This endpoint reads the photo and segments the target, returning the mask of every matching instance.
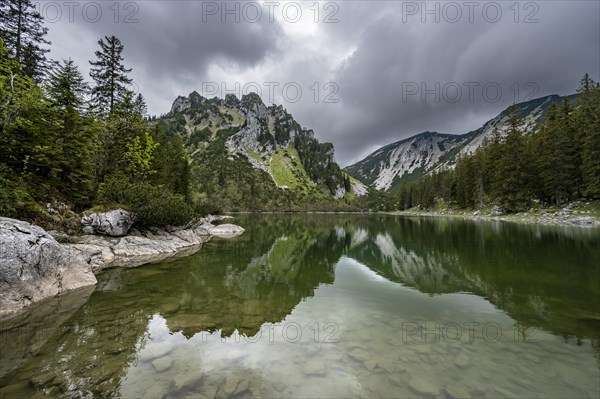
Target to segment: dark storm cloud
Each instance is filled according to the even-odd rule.
[[[126,65],[133,68],[133,77],[150,104],[152,112],[166,112],[176,96],[200,89],[210,63],[215,61],[241,68],[251,68],[271,52],[277,51],[276,42],[281,33],[278,25],[265,18],[257,23],[236,23],[231,16],[224,24],[218,15],[208,15],[202,1],[148,1],[138,2],[139,6],[133,14],[134,9],[125,7],[129,2],[122,2],[118,22],[115,24],[115,12],[110,7],[114,2],[96,3],[102,5],[102,16],[97,23],[88,22],[80,13],[75,13],[74,22],[68,23],[65,18],[56,24],[49,24],[51,37],[56,45],[70,40],[72,46],[61,46],[66,54],[71,54],[72,47],[77,48],[75,57],[82,69],[87,68],[87,60],[92,59],[97,48],[97,40],[106,35],[117,35],[125,45],[124,55]],[[83,39],[86,43],[83,49],[78,47]],[[126,22],[126,16],[131,14],[132,22]],[[83,2],[81,9],[88,3]]]
[[[230,87],[237,82],[297,82],[304,90],[299,102],[286,102],[276,92],[277,102],[283,103],[302,125],[314,129],[318,138],[335,143],[338,162],[348,164],[378,147],[427,130],[462,133],[475,129],[513,102],[550,94],[569,94],[574,92],[583,73],[588,72],[597,80],[600,76],[600,3],[593,1],[520,2],[518,16],[514,9],[514,2],[476,2],[472,14],[463,2],[456,2],[462,14],[454,23],[455,10],[445,2],[356,1],[335,2],[337,23],[322,23],[327,11],[322,3],[318,23],[314,23],[309,7],[313,2],[302,3],[306,18],[298,24],[281,18],[279,6],[274,23],[264,16],[256,24],[242,20],[236,24],[230,17],[225,24],[213,16],[203,21],[203,3],[198,1],[174,2],[151,1],[139,3],[138,24],[114,23],[112,14],[94,24],[80,20],[50,24],[55,57],[72,56],[85,70],[101,35],[116,34],[124,41],[126,64],[134,69],[133,76],[147,99],[151,113],[165,113],[176,96],[198,90],[205,81],[225,82]],[[323,84],[334,81],[339,88],[338,103],[323,103]],[[318,102],[309,88],[316,82],[322,87]],[[497,9],[500,5],[501,18],[494,22]],[[422,98],[422,88],[433,91]],[[499,98],[495,91],[498,87],[502,92]],[[457,100],[456,87],[462,90]]]
[[[354,160],[363,155],[368,144],[381,145],[402,139],[426,130],[454,133],[464,133],[474,129],[512,103],[549,94],[570,94],[575,91],[579,78],[587,71],[598,79],[600,51],[600,35],[598,3],[588,2],[571,3],[553,2],[539,5],[538,23],[514,23],[512,14],[496,23],[489,23],[482,18],[471,23],[424,23],[418,18],[404,22],[394,13],[382,18],[371,25],[360,39],[357,49],[340,69],[338,79],[346,112],[355,118],[345,119],[347,127],[337,131],[337,153],[340,160]],[[423,89],[432,91],[422,98]],[[503,90],[499,97],[496,88]]]

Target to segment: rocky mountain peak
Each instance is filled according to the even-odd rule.
[[[173,114],[183,112],[191,107],[191,102],[189,98],[182,96],[178,96],[174,101],[171,108],[170,113],[171,114]]]
[[[249,113],[253,113],[262,120],[265,121],[267,120],[267,108],[259,95],[253,92],[247,94],[242,96],[240,103],[240,108],[244,111]]]
[[[238,108],[240,105],[240,101],[235,94],[229,94],[225,95],[224,104],[225,106],[231,108]]]

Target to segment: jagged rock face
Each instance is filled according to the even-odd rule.
[[[358,179],[372,185],[377,189],[387,191],[402,177],[423,171],[433,171],[443,158],[454,151],[459,146],[466,142],[467,137],[431,132],[426,132],[411,138],[383,147],[362,161],[346,168],[348,173]]]
[[[239,152],[246,154],[251,151],[264,155],[271,154],[275,151],[275,146],[269,142],[264,143],[260,141],[261,136],[265,133],[265,127],[260,121],[257,115],[253,112],[249,112],[247,115],[247,126],[231,137],[226,143],[229,150],[234,153]]]
[[[118,209],[103,213],[94,213],[88,216],[84,216],[81,221],[81,222],[84,227],[84,232],[94,234],[100,234],[116,237],[125,236],[135,222],[135,217],[133,213],[120,209]]]
[[[0,317],[14,313],[33,303],[69,290],[96,284],[96,279],[89,265],[71,256],[70,252],[60,244],[42,228],[18,220],[0,217]]]
[[[252,167],[268,173],[277,187],[283,189],[308,188],[320,186],[329,190],[332,197],[339,199],[346,194],[345,175],[335,161],[333,145],[326,143],[319,143],[314,137],[314,132],[303,128],[280,104],[267,107],[256,93],[250,93],[239,99],[233,94],[229,94],[222,100],[218,98],[206,99],[194,91],[187,98],[178,97],[173,104],[171,113],[164,118],[162,123],[166,123],[172,131],[182,135],[193,160],[202,157],[202,152],[214,142],[223,140],[228,153],[227,160],[234,161],[239,154],[245,156]]]
[[[352,176],[383,191],[393,191],[397,189],[402,181],[409,181],[437,171],[453,168],[458,158],[475,152],[487,139],[491,139],[496,128],[501,135],[505,134],[509,120],[509,108],[494,118],[485,123],[481,128],[462,135],[454,135],[435,132],[425,132],[401,141],[386,146],[376,151],[357,163],[345,168],[346,172]],[[561,97],[553,95],[522,103],[517,105],[519,112],[523,118],[520,128],[526,135],[536,132],[543,123],[547,109],[551,103],[558,103],[562,101]]]
[[[191,104],[190,99],[182,96],[178,96],[174,102],[170,111],[172,114],[182,112],[190,108]]]
[[[335,199],[339,199],[343,198],[346,193],[346,191],[344,186],[338,186],[335,191],[334,196]]]
[[[249,114],[253,114],[264,122],[267,120],[267,108],[260,97],[255,93],[250,93],[244,96],[243,96],[240,102],[240,108],[244,111]]]
[[[354,181],[351,183],[352,189],[352,191],[358,196],[362,196],[367,194],[368,192],[368,187],[362,183],[358,181]]]

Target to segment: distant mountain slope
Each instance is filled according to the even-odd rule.
[[[502,134],[507,125],[509,108],[507,108],[497,116],[486,123],[478,129],[464,134],[456,135],[434,132],[425,132],[414,136],[385,146],[372,153],[362,160],[344,169],[347,173],[366,184],[373,185],[376,189],[384,191],[396,191],[402,182],[414,181],[425,175],[444,168],[452,168],[459,156],[471,154],[484,143],[485,139],[491,137],[496,127]],[[539,129],[544,120],[549,104],[562,102],[562,97],[555,95],[551,95],[522,103],[516,105],[523,118],[522,128],[525,134],[531,134]],[[572,101],[576,100],[576,94],[568,97]]]
[[[292,201],[296,204],[341,199],[364,195],[368,188],[344,172],[335,161],[333,144],[319,142],[314,136],[314,131],[302,128],[282,106],[274,105],[267,107],[256,93],[250,93],[239,99],[231,94],[222,99],[217,98],[207,99],[193,91],[188,97],[179,96],[174,102],[169,113],[157,119],[155,123],[171,137],[179,133],[192,160],[192,188],[202,200],[224,203],[226,209],[248,210],[249,203],[263,200],[249,207],[256,210],[287,207]]]

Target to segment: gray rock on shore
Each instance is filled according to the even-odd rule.
[[[212,226],[208,227],[209,234],[214,235],[220,237],[230,237],[238,235],[246,231],[242,227],[232,224],[220,224],[222,225]]]
[[[101,234],[116,237],[120,237],[126,235],[135,222],[135,214],[119,208],[108,212],[100,213],[94,213],[88,216],[84,215],[81,222],[84,227],[84,232],[87,234]]]
[[[73,238],[70,243],[65,245],[73,256],[90,265],[93,271],[97,272],[105,268],[119,266],[132,267],[169,257],[185,249],[199,249],[203,242],[207,242],[211,235],[209,231],[203,227],[198,227],[170,232],[160,229],[141,233],[134,229],[131,235],[118,238],[90,235]]]
[[[190,255],[200,249],[201,245],[213,236],[226,237],[233,237],[242,233],[245,229],[232,224],[214,225],[209,222],[229,218],[225,216],[210,216],[201,220],[193,227],[185,228],[151,229],[143,233],[133,228],[128,236],[119,237],[114,235],[126,234],[130,230],[134,215],[120,209],[102,214],[95,214],[83,219],[90,229],[103,235],[86,235],[78,237],[70,237],[54,232],[65,244],[60,244],[52,235],[41,228],[22,221],[0,217],[0,319],[13,314],[34,303],[61,293],[97,283],[94,273],[108,267],[133,267],[175,256]]]
[[[0,318],[17,312],[35,302],[77,288],[96,284],[97,281],[89,265],[77,258],[72,256],[69,250],[60,244],[42,228],[23,221],[0,217]]]

